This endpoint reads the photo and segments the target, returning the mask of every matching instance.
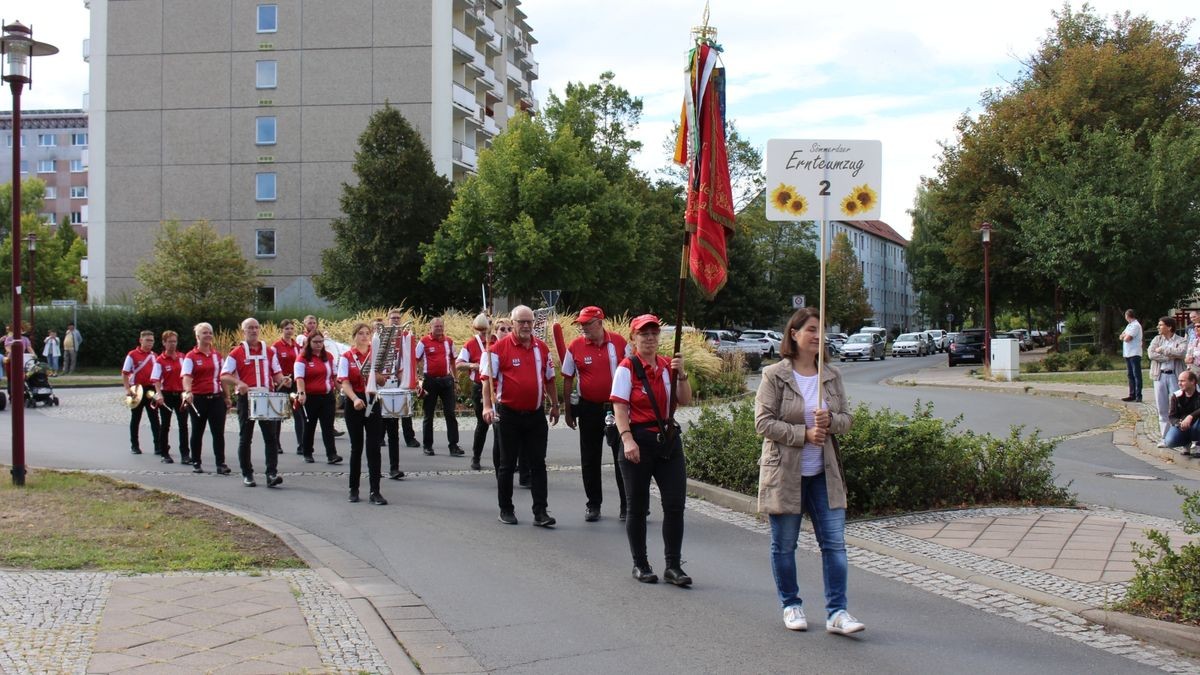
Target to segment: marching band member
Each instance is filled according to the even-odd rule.
[[[417,346],[416,358],[423,361],[424,385],[425,394],[423,408],[423,439],[424,454],[433,456],[433,428],[437,402],[441,401],[447,426],[447,436],[450,456],[461,456],[465,454],[458,445],[458,429],[455,411],[456,404],[453,359],[453,340],[444,334],[444,322],[442,318],[434,318],[430,324],[430,334],[423,336]]]
[[[415,354],[416,344],[413,334],[406,329],[395,340],[395,375],[387,381],[386,387],[398,387],[415,393],[417,387],[416,364]],[[393,480],[401,480],[406,475],[399,468],[399,445],[402,426],[404,439],[408,447],[420,447],[415,437],[411,415],[398,418],[383,418],[383,429],[388,445],[389,472],[388,477]],[[398,310],[390,310],[388,319],[391,326],[402,326],[402,313]]]
[[[296,343],[298,347],[304,347],[309,336],[319,332],[318,320],[316,316],[311,314],[305,316],[302,321],[303,330],[296,338]]]
[[[172,414],[176,417],[181,464],[190,464],[188,415],[182,404],[183,385],[182,380],[182,355],[177,351],[178,335],[175,331],[167,330],[162,333],[163,352],[156,358],[161,376],[157,399],[157,405],[160,416],[160,443],[163,454],[162,462],[171,463],[169,439]]]
[[[512,318],[505,317],[494,320],[494,332],[489,340],[489,346],[513,333]],[[527,463],[518,456],[515,470],[518,477],[518,484],[521,488],[530,489],[531,485],[530,471]],[[498,467],[500,462],[499,447],[501,440],[498,430],[493,433],[493,467]],[[486,360],[481,365],[480,374],[482,380],[486,370]]]
[[[131,410],[130,429],[131,454],[142,454],[139,441],[139,431],[140,423],[144,410],[148,419],[152,435],[155,455],[163,455],[159,430],[159,415],[154,403],[153,394],[160,374],[153,349],[155,340],[154,333],[149,330],[143,330],[140,334],[138,347],[130,351],[125,358],[122,370],[122,376],[126,395],[131,397],[135,395],[134,386],[139,385],[143,388],[144,394],[138,393],[141,398]]]
[[[369,500],[371,504],[386,506],[387,502],[380,493],[382,424],[380,400],[375,399],[368,410],[366,398],[368,386],[367,380],[374,354],[371,346],[372,330],[370,325],[360,322],[354,325],[352,330],[354,346],[346,352],[338,366],[338,380],[348,403],[344,412],[351,443],[351,454],[349,478],[349,502],[358,502],[362,455],[364,451],[364,434],[370,491]],[[377,385],[381,383],[382,377],[377,375]]]
[[[554,367],[547,344],[533,336],[534,313],[528,306],[518,305],[511,314],[518,330],[494,343],[488,350],[488,366],[483,372],[484,380],[493,380],[495,389],[485,386],[483,395],[484,421],[489,424],[497,421],[500,440],[500,459],[496,467],[500,513],[499,521],[506,524],[516,524],[512,494],[512,476],[518,456],[526,463],[531,472],[534,521],[535,526],[551,528],[557,521],[548,514],[546,459],[548,427],[543,407],[547,395],[552,403],[550,414],[551,424],[557,424],[559,413]]]
[[[483,384],[480,373],[483,357],[489,345],[490,322],[486,313],[480,313],[475,318],[472,325],[477,335],[466,341],[458,355],[455,368],[469,373],[472,381],[472,401],[476,419],[476,426],[473,437],[471,469],[481,470],[480,459],[487,434],[488,426],[483,419]],[[493,433],[493,459],[497,453],[496,442],[497,436]]]
[[[632,575],[638,582],[654,583],[658,580],[648,561],[646,549],[646,522],[651,478],[657,483],[660,492],[664,517],[662,528],[666,563],[663,581],[682,587],[691,585],[692,579],[680,568],[686,494],[686,466],[680,435],[666,428],[673,372],[679,372],[678,402],[687,405],[692,395],[680,354],[669,360],[657,353],[661,322],[655,315],[645,314],[632,319],[631,327],[635,353],[621,361],[614,375],[611,395],[617,427],[624,451],[620,463],[628,496],[627,533],[634,564]]]
[[[285,376],[291,376],[294,371],[294,365],[303,346],[295,337],[296,333],[295,322],[291,319],[285,319],[280,323],[281,337],[273,345],[280,366]],[[304,455],[303,439],[305,432],[305,416],[295,411],[292,417],[294,431],[297,444],[296,448],[297,454]],[[279,444],[278,451],[282,455],[281,434],[282,421],[276,421],[275,426],[276,437]],[[297,387],[294,381],[290,385],[282,390],[291,393],[297,392]]]
[[[251,451],[255,421],[250,418],[249,394],[252,389],[263,390],[291,384],[291,376],[283,375],[274,350],[259,339],[260,325],[255,318],[246,318],[241,325],[244,336],[243,342],[232,350],[226,359],[221,372],[221,381],[234,387],[237,395],[237,413],[239,425],[239,438],[238,453],[244,486],[255,487]],[[259,419],[258,424],[265,443],[267,487],[274,488],[283,482],[277,474],[278,441],[276,435],[276,423]]]
[[[307,417],[302,440],[303,457],[307,463],[313,463],[315,432],[319,422],[328,464],[339,464],[344,460],[336,453],[333,431],[336,394],[334,388],[336,370],[333,354],[325,349],[325,338],[319,331],[307,336],[304,348],[295,362],[293,372],[298,394],[298,400],[304,408],[296,413]]]
[[[195,473],[202,473],[202,451],[204,427],[208,426],[212,441],[217,474],[228,475],[231,471],[225,462],[225,443],[224,435],[225,419],[231,403],[225,394],[220,381],[222,357],[213,344],[213,329],[210,323],[203,322],[195,325],[194,329],[197,345],[185,356],[182,366],[183,393],[182,404],[192,408],[192,421],[190,447]]]
[[[613,413],[610,399],[614,374],[621,360],[632,354],[626,340],[618,334],[605,330],[603,312],[599,307],[591,306],[582,309],[575,322],[581,326],[584,335],[570,342],[562,365],[565,420],[569,428],[576,429],[578,423],[582,476],[586,498],[585,522],[599,521],[603,495],[601,472],[607,417]],[[618,445],[611,445],[620,503],[619,519],[625,521],[627,509],[625,489],[620,469]],[[578,391],[573,387],[578,374]]]

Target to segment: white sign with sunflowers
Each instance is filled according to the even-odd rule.
[[[880,218],[880,194],[882,166],[882,150],[880,141],[857,140],[770,139],[767,145],[766,168],[768,197],[766,207],[766,218],[773,221],[818,220],[871,220]]]

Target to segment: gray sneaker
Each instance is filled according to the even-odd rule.
[[[808,626],[804,611],[800,605],[794,605],[784,608],[783,613],[783,618],[786,629],[796,631],[806,631]]]
[[[826,620],[826,632],[847,635],[865,630],[865,625],[857,620],[845,610],[839,610]]]

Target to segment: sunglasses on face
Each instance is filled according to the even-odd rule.
[[[509,327],[499,327],[501,328],[497,328],[497,332],[511,332],[513,328]]]
[[[534,323],[534,320],[530,319],[529,320],[525,320],[515,319],[514,322],[518,324],[530,324]]]

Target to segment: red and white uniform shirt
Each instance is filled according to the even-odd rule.
[[[487,349],[482,338],[477,335],[465,343],[458,355],[457,362],[466,363],[481,364],[483,354]],[[480,370],[471,371],[471,380],[474,382],[482,382]]]
[[[415,336],[411,332],[405,331],[396,339],[395,352],[396,361],[393,376],[385,386],[390,387],[398,387],[405,390],[417,390],[418,371],[417,356],[418,343]]]
[[[656,424],[657,420],[652,405],[644,390],[641,380],[633,370],[632,359],[641,357],[635,354],[622,360],[614,375],[610,398],[611,402],[628,404],[630,408],[630,424]],[[657,354],[653,365],[642,360],[643,367],[660,411],[664,417],[668,414],[667,408],[669,404],[671,371],[669,358]]]
[[[235,373],[240,381],[245,383],[252,389],[263,388],[272,389],[272,379],[274,375],[282,372],[280,365],[273,349],[261,341],[252,349],[244,340],[239,346],[234,348],[226,359],[221,374]]]
[[[416,359],[424,359],[424,374],[428,377],[443,377],[453,374],[453,341],[448,337],[443,337],[440,341],[429,335],[425,335],[417,345],[416,354]]]
[[[305,393],[309,395],[319,395],[328,394],[333,391],[336,372],[333,355],[327,351],[323,351],[319,357],[315,355],[309,359],[303,359],[303,352],[293,365],[293,374],[296,381],[303,381],[305,385]]]
[[[370,370],[371,360],[373,356],[370,348],[364,353],[360,353],[356,348],[352,348],[343,354],[341,359],[337,366],[337,379],[339,383],[349,381],[354,391],[362,396],[366,390],[366,375]]]
[[[597,346],[585,337],[575,338],[568,347],[562,366],[562,374],[567,377],[577,377],[577,386],[581,399],[595,403],[602,403],[610,400],[614,375],[620,362],[632,353],[626,340],[618,334],[606,331],[604,342]]]
[[[183,361],[182,368],[182,376],[192,376],[192,385],[190,390],[193,395],[209,395],[222,393],[219,377],[221,372],[222,358],[220,353],[213,349],[207,356],[197,347],[188,352]]]
[[[161,391],[168,393],[179,393],[183,392],[182,375],[182,356],[177,352],[173,355],[168,355],[165,351],[156,358],[160,373],[159,383]]]
[[[490,363],[486,369],[481,369],[482,379],[487,379],[495,374],[496,387],[495,394],[498,402],[512,409],[524,412],[530,412],[542,409],[547,382],[552,383],[555,377],[555,368],[546,343],[533,337],[529,347],[523,347],[512,333],[492,345],[489,349]]]
[[[287,343],[282,338],[272,345],[282,372],[286,375],[292,375],[294,371],[294,365],[302,353],[303,349],[302,345],[295,341],[291,344]]]
[[[140,347],[128,352],[122,368],[122,373],[129,376],[129,386],[140,385],[144,387],[155,387],[160,377],[160,372],[157,360],[157,355],[152,351],[142,351]]]

